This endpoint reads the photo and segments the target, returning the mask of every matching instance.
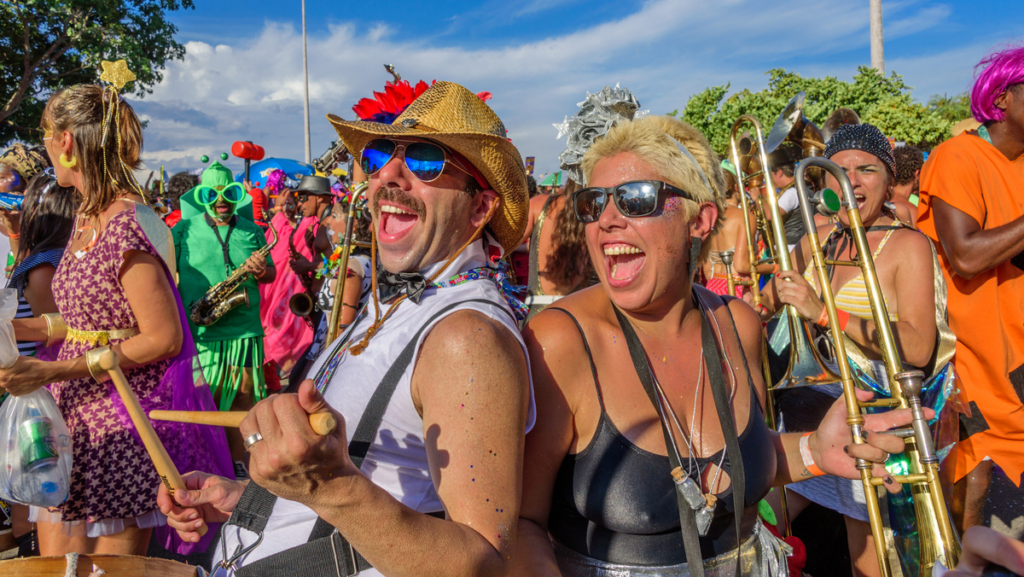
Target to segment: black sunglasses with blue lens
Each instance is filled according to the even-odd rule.
[[[367,176],[371,176],[379,171],[398,154],[402,154],[407,167],[421,182],[431,182],[439,178],[445,167],[450,164],[465,173],[474,176],[471,172],[460,165],[458,161],[441,146],[432,142],[412,141],[389,138],[380,138],[369,141],[364,147],[360,156],[360,167]]]
[[[612,187],[590,187],[574,192],[572,199],[574,211],[577,218],[582,223],[592,223],[598,220],[606,207],[609,197],[613,197],[615,205],[622,215],[630,218],[652,216],[658,209],[665,192],[691,200],[695,200],[690,194],[679,188],[661,181],[649,180],[629,181]]]

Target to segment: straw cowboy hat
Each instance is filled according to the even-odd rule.
[[[360,121],[346,121],[331,113],[327,117],[348,149],[355,156],[359,156],[366,142],[379,137],[417,137],[435,141],[459,153],[479,171],[500,198],[500,206],[488,225],[493,235],[507,253],[519,245],[525,230],[529,212],[527,178],[524,164],[519,152],[506,137],[505,127],[496,114],[475,94],[455,83],[438,81],[417,98],[392,124]]]

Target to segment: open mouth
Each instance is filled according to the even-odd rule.
[[[861,194],[854,194],[855,198],[857,202],[858,208],[858,209],[863,208],[864,205],[867,197]]]
[[[607,277],[613,286],[625,286],[634,280],[641,270],[646,260],[646,255],[640,248],[621,242],[609,244],[603,246]]]
[[[394,241],[399,239],[415,225],[419,218],[415,213],[398,206],[391,204],[380,204],[380,229],[382,240],[387,241]]]
[[[216,210],[218,214],[226,214],[230,212],[231,208],[231,207],[225,204],[219,204],[215,206],[215,210]]]

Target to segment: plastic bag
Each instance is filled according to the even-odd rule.
[[[33,392],[22,396],[8,396],[0,407],[0,499],[40,507],[53,507],[61,504],[68,498],[72,463],[72,444],[69,430],[51,393],[46,388],[40,388]]]
[[[17,291],[13,289],[0,289],[0,368],[9,368],[15,364],[19,355],[13,326],[11,322],[17,313],[18,304]]]

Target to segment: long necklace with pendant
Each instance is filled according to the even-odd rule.
[[[699,536],[706,536],[713,518],[718,499],[714,492],[721,474],[727,452],[724,448],[715,475],[708,487],[708,491],[704,492],[692,478],[692,467],[684,478],[677,478],[676,482],[687,503],[695,510],[697,528]],[[700,354],[700,363],[693,405],[693,412],[690,422],[690,434],[687,435],[658,381],[651,370],[656,391],[661,399],[677,430],[688,447],[690,467],[695,460],[692,437],[695,424],[699,396],[702,386],[705,360],[702,346]],[[730,392],[730,402],[735,392],[735,377],[730,368],[730,374],[733,386]],[[698,475],[702,472],[698,469]]]

